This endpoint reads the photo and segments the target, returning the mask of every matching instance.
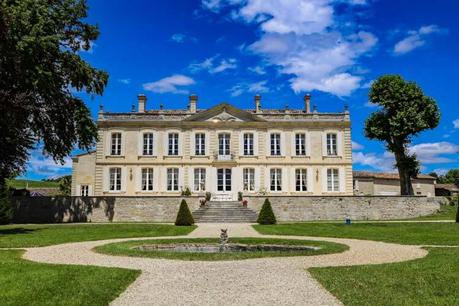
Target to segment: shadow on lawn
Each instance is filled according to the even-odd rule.
[[[31,233],[36,231],[36,229],[28,229],[20,227],[19,228],[1,229],[0,230],[0,236],[3,235],[7,235],[22,234],[26,234]]]

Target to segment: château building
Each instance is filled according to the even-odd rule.
[[[224,102],[206,110],[197,109],[198,96],[190,95],[188,109],[178,110],[165,109],[161,106],[155,109],[146,109],[147,97],[139,94],[137,111],[134,106],[131,112],[119,113],[106,112],[101,109],[98,114],[99,139],[95,151],[75,156],[73,160],[72,185],[72,195],[79,196],[179,196],[188,189],[193,195],[203,195],[209,191],[214,200],[236,200],[240,191],[245,194],[280,195],[353,195],[353,188],[350,116],[347,108],[343,112],[331,113],[320,113],[315,106],[311,112],[309,95],[304,96],[304,109],[268,109],[262,108],[260,95],[255,96],[255,109],[244,110]]]

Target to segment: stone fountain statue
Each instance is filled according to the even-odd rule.
[[[227,249],[228,237],[228,232],[227,234],[228,229],[221,229],[220,240],[220,252],[222,252],[226,250]]]

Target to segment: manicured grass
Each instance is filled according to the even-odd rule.
[[[140,273],[139,271],[115,268],[106,268],[85,266],[56,265],[36,263],[20,259],[22,251],[16,250],[0,250],[0,305],[106,305],[124,291],[129,284],[134,281]]]
[[[351,225],[332,223],[307,223],[285,224],[264,226],[262,225],[254,225],[255,229],[262,234],[279,235],[313,236],[364,239],[405,244],[442,245],[459,245],[459,224],[453,223],[437,223],[418,222],[414,223],[355,223]]]
[[[178,227],[173,225],[159,224],[56,224],[54,225],[12,225],[0,226],[0,248],[11,247],[26,247],[43,246],[70,242],[99,240],[117,238],[144,237],[172,236],[185,235],[195,229],[195,226],[183,227]]]
[[[440,210],[440,211],[434,214],[426,216],[419,217],[409,220],[455,220],[457,210],[457,206],[453,205],[445,204],[446,205],[441,205]]]
[[[7,180],[7,185],[18,189],[22,189],[27,187],[30,188],[59,188],[59,183],[57,182],[39,181],[20,179],[10,179],[12,180]]]
[[[345,245],[327,242],[278,239],[252,238],[231,238],[229,243],[256,244],[271,244],[316,246],[322,248],[319,250],[311,250],[290,252],[282,251],[272,251],[213,253],[198,253],[178,252],[156,251],[144,251],[133,249],[134,246],[157,244],[188,243],[206,243],[219,244],[219,239],[204,238],[202,239],[180,239],[131,241],[118,243],[114,243],[96,247],[95,251],[112,255],[161,258],[187,260],[203,260],[207,261],[230,260],[239,260],[252,258],[290,256],[305,256],[343,252],[349,248]]]
[[[312,275],[328,290],[346,305],[459,305],[459,248],[430,248],[427,257],[413,261],[391,264],[343,267],[315,268],[308,269]]]

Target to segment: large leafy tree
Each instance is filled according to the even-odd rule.
[[[413,195],[413,190],[411,182],[411,178],[416,177],[419,172],[419,163],[415,154],[409,152],[408,147],[414,137],[424,130],[435,128],[439,124],[440,116],[439,109],[434,99],[425,95],[420,87],[413,82],[405,81],[400,75],[386,75],[381,77],[372,84],[369,94],[369,101],[381,107],[375,112],[370,115],[365,124],[365,135],[369,138],[384,141],[386,146],[389,151],[394,153],[396,164],[400,177],[401,195]]]
[[[62,162],[75,146],[87,150],[96,142],[97,130],[88,109],[82,100],[72,93],[81,91],[91,94],[101,95],[108,81],[108,75],[103,71],[94,68],[80,57],[80,51],[89,49],[99,34],[98,27],[85,22],[88,8],[85,0],[0,0],[0,112],[1,116],[0,125],[0,189],[4,187],[6,178],[17,175],[24,170],[30,151],[36,142],[42,142],[44,153],[51,156],[58,162]]]

